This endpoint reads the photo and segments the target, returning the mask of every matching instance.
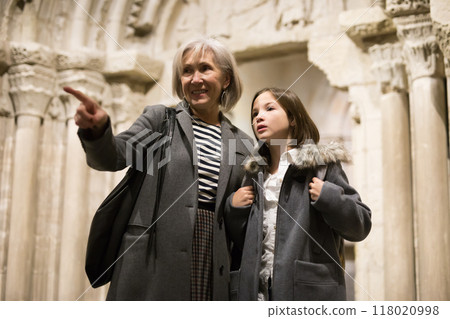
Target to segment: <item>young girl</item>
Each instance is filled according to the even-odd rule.
[[[231,273],[231,298],[236,300],[346,300],[343,264],[343,239],[351,241],[362,241],[368,234],[371,227],[371,211],[363,202],[355,189],[351,187],[340,163],[348,160],[348,156],[343,147],[337,144],[317,145],[320,137],[317,129],[297,95],[292,92],[274,88],[266,88],[256,93],[252,103],[251,115],[253,131],[261,146],[245,167],[246,173],[242,188],[229,196],[225,209],[225,221],[228,232],[235,245],[243,251],[240,269]]]

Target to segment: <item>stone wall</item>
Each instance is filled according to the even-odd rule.
[[[124,173],[96,172],[87,167],[73,119],[77,101],[63,92],[61,86],[70,85],[97,99],[107,109],[116,132],[126,129],[147,105],[161,103],[172,105],[178,103],[171,90],[171,65],[174,52],[181,43],[202,35],[216,36],[236,54],[244,82],[244,95],[229,117],[240,127],[250,133],[249,104],[255,91],[264,86],[291,87],[301,98],[319,127],[323,141],[340,140],[353,152],[353,164],[345,168],[352,183],[373,211],[373,229],[367,240],[354,245],[347,243],[351,253],[348,282],[356,300],[450,300],[449,209],[449,111],[450,9],[446,0],[337,0],[231,0],[224,6],[222,1],[194,0],[183,1],[171,0],[44,0],[8,0],[0,3],[0,300],[103,300],[108,287],[91,290],[84,274],[84,254],[90,221],[96,208]]]

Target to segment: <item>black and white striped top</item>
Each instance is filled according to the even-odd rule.
[[[192,124],[193,126],[194,138],[197,150],[199,183],[199,202],[211,204],[215,204],[217,190],[221,158],[221,128],[219,127],[205,122],[196,117],[193,117]]]

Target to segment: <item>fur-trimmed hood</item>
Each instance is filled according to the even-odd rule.
[[[328,144],[304,144],[295,149],[291,154],[293,158],[293,164],[299,169],[314,169],[319,166],[339,162],[351,162],[351,156],[341,143],[332,142]],[[246,171],[253,174],[258,172],[260,168],[267,165],[265,159],[262,158],[256,150],[255,150],[246,162],[244,167]]]

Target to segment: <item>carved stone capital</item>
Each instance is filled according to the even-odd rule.
[[[433,29],[437,39],[438,45],[439,43],[440,48],[444,55],[445,65],[445,70],[448,77],[450,74],[450,69],[448,61],[450,58],[450,25],[448,24],[444,25],[439,23],[435,21],[433,21]]]
[[[151,58],[148,54],[133,50],[125,52],[121,51],[114,52],[108,55],[104,71],[104,74],[107,79],[120,82],[128,82],[135,81],[143,83],[152,84],[159,79],[162,73],[164,65],[162,61]]]
[[[0,95],[0,117],[12,117],[14,113],[14,107],[13,107],[11,99],[6,95],[4,94],[5,95]]]
[[[73,87],[75,89],[79,90],[88,96],[94,99],[100,103],[102,102],[102,94],[106,83],[101,73],[95,71],[85,70],[79,70],[74,69],[70,70],[65,70],[58,73],[58,87],[69,86]],[[61,90],[59,93],[66,109],[67,119],[71,119],[75,113],[76,109],[79,105],[79,101],[71,95]]]
[[[10,55],[10,51],[8,42],[4,41],[1,41],[0,44],[0,76],[4,74],[7,70],[10,64],[11,64]]]
[[[61,100],[58,96],[54,96],[51,100],[50,102],[46,113],[51,119],[56,120],[65,121],[66,117],[64,105]]]
[[[436,41],[430,40],[407,45],[404,48],[405,57],[408,62],[407,65],[413,80],[422,77],[443,77],[444,75],[443,59]]]
[[[376,78],[380,86],[382,93],[386,93],[394,91],[398,91],[407,90],[407,79],[402,54],[402,44],[398,43],[389,43],[381,45],[374,45],[368,49],[373,62],[372,69],[376,76]]]
[[[431,19],[429,14],[420,14],[418,15],[414,15],[402,17],[394,18],[394,22],[397,27],[397,34],[400,40],[414,42],[419,42],[426,38],[430,37],[434,37],[434,33],[432,27]]]
[[[77,69],[85,69],[100,72],[103,70],[105,63],[105,54],[102,52],[90,49],[85,48],[77,51],[59,51],[56,55],[56,67],[58,70]]]
[[[442,77],[444,72],[442,55],[439,49],[433,29],[429,14],[424,14],[422,15],[402,17],[394,19],[394,21],[397,25],[397,35],[404,45],[404,50],[405,60],[408,69],[413,80],[425,76],[431,76]]]
[[[21,64],[39,64],[48,67],[53,68],[55,55],[52,49],[48,47],[38,43],[32,42],[11,42],[10,47],[11,63],[16,65]]]
[[[347,35],[354,40],[361,40],[365,38],[388,34],[395,33],[396,29],[394,24],[391,18],[387,16],[382,8],[378,6],[367,9],[359,9],[344,11],[339,15],[339,22],[342,29],[346,31]]]
[[[386,11],[390,16],[395,17],[406,15],[414,14],[427,13],[430,11],[430,0],[386,0]]]
[[[43,118],[51,97],[53,97],[56,74],[54,70],[38,64],[35,65],[23,64],[11,66],[8,71],[10,88],[9,89],[9,93],[11,97],[15,111],[15,116],[26,115],[31,115]]]
[[[8,76],[6,75],[0,78],[0,117],[12,117],[14,114],[14,108],[12,104],[12,102],[8,94],[9,90],[9,85]]]

